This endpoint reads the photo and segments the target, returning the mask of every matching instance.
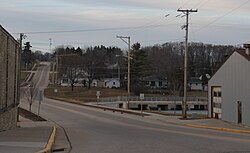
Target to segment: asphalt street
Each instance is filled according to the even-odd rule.
[[[41,115],[46,118],[57,123],[65,129],[72,147],[71,153],[96,153],[100,152],[105,153],[233,153],[250,152],[250,135],[245,134],[233,133],[204,129],[200,129],[176,125],[163,122],[154,119],[149,116],[145,117],[111,112],[67,103],[59,101],[44,98],[41,107]],[[47,65],[40,70],[39,75],[36,75],[38,84],[43,89],[48,83],[48,77],[49,69]],[[22,107],[29,108],[27,103],[24,99],[21,104]],[[35,113],[37,110],[38,102],[35,102],[32,109]]]

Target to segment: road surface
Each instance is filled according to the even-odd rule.
[[[245,153],[250,152],[250,135],[224,132],[192,128],[170,124],[147,117],[143,117],[132,115],[116,113],[86,107],[44,98],[41,107],[41,115],[57,123],[65,129],[72,147],[71,153],[154,153]],[[48,66],[44,66],[39,70],[40,75],[36,75],[38,81],[38,85],[43,88],[47,85],[48,71],[49,71]],[[28,108],[27,102],[24,99],[21,104],[24,107]],[[33,111],[37,111],[37,101],[33,106]]]

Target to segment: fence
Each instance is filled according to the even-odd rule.
[[[183,97],[144,97],[143,101],[183,101]],[[111,102],[124,101],[128,101],[128,97],[126,96],[119,96],[117,97],[101,98],[100,97],[99,102]],[[207,98],[201,97],[187,97],[187,101],[196,101],[205,102],[203,103],[207,102]],[[130,96],[129,100],[132,101],[141,101],[139,96]]]

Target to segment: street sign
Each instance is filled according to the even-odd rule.
[[[99,98],[101,94],[100,90],[99,92],[98,90],[96,93],[97,98],[99,99]]]
[[[40,103],[43,99],[43,91],[41,89],[39,92],[39,98],[38,99]]]
[[[140,100],[144,100],[144,93],[140,93]]]
[[[38,109],[38,117],[40,114],[40,106],[43,99],[43,90],[40,90],[39,93],[38,98],[39,102]]]

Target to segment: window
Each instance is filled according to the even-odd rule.
[[[218,97],[221,97],[222,96],[221,92],[219,92],[217,93]]]
[[[217,97],[217,92],[214,91],[213,93],[213,97]]]
[[[153,86],[155,86],[155,81],[151,81],[150,85]]]
[[[113,82],[113,85],[115,85],[115,82]]]
[[[159,85],[161,88],[162,85],[162,81],[159,81]]]

